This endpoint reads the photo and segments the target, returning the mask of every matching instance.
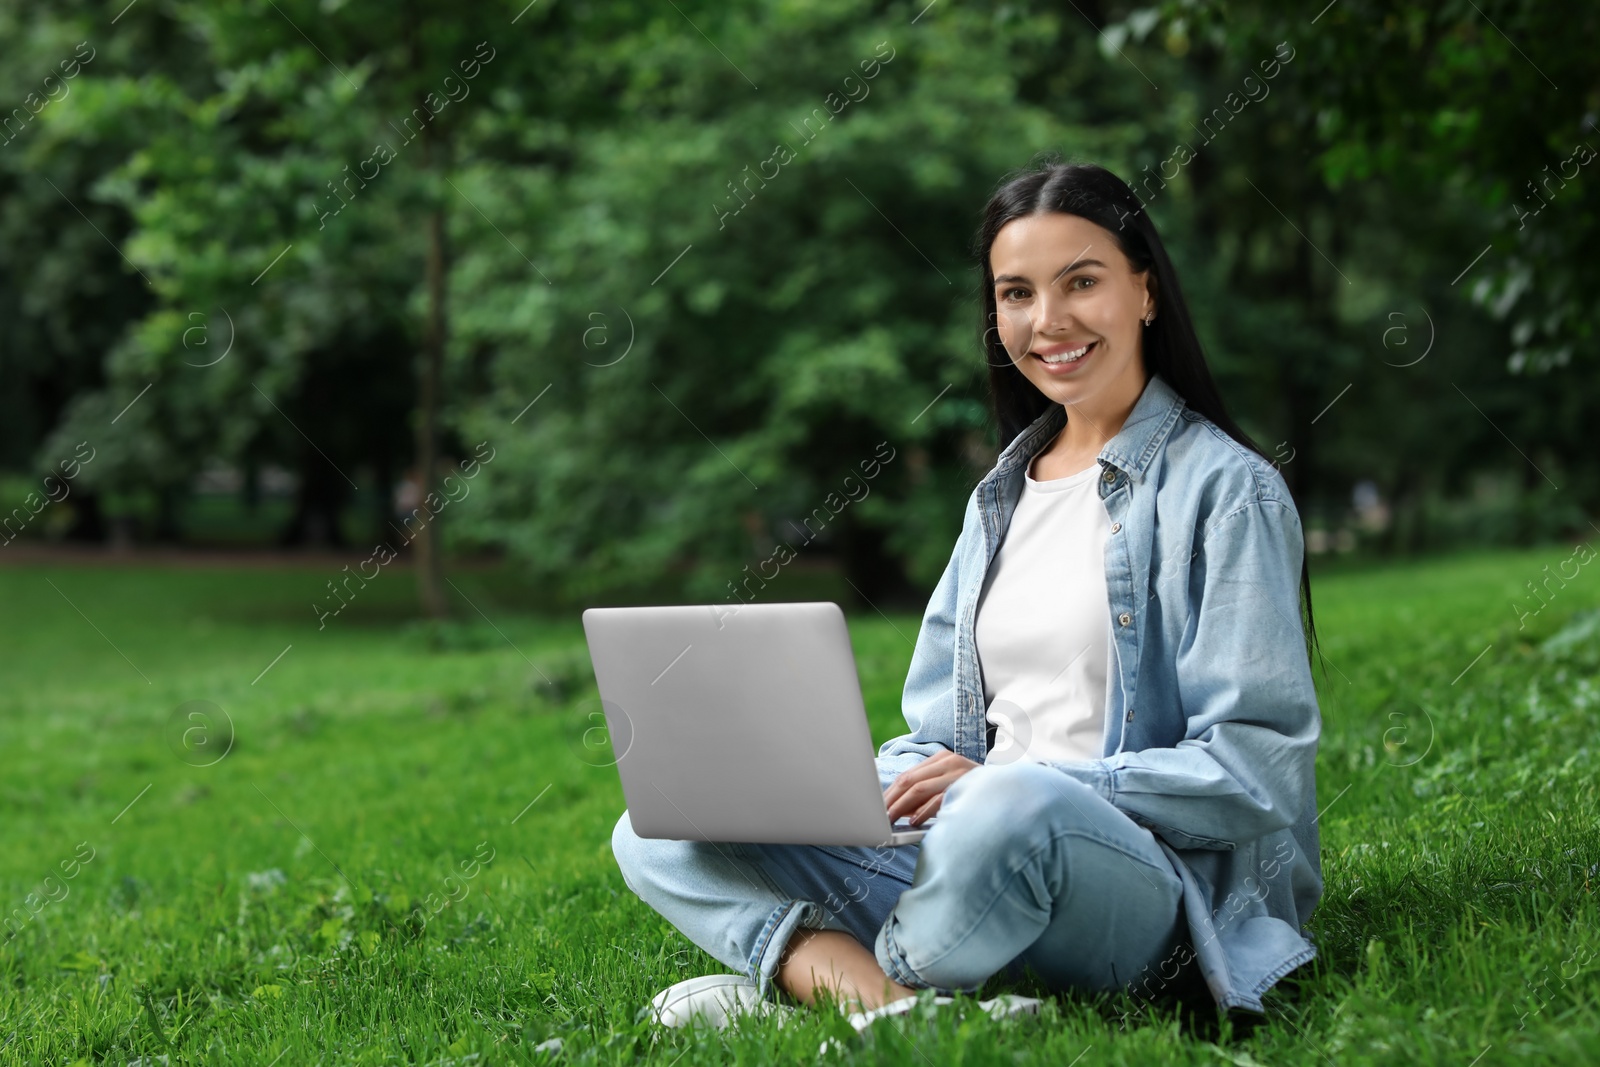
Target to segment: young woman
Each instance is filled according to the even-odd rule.
[[[1055,990],[1128,990],[1141,1007],[1194,965],[1221,1009],[1263,1013],[1262,993],[1317,952],[1303,929],[1322,893],[1314,768],[1321,723],[1307,649],[1316,646],[1300,518],[1279,471],[1224,412],[1169,258],[1144,208],[1124,182],[1100,166],[1046,162],[1009,179],[988,201],[978,239],[986,317],[983,340],[1002,452],[970,497],[961,533],[924,616],[901,705],[910,731],[882,746],[877,761],[890,816],[933,821],[919,846],[879,849],[640,840],[623,814],[612,838],[626,884],[707,953],[744,973],[681,982],[655,998],[655,1017],[666,1024],[771,1007],[773,985],[807,1004],[821,991],[861,1009],[900,1010],[921,988],[973,992],[993,975],[1033,972]]]

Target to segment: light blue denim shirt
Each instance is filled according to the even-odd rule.
[[[1164,378],[1153,374],[1123,426],[1099,453],[1100,493],[1111,524],[1103,551],[1116,678],[1108,678],[1102,759],[1048,763],[1087,784],[1154,835],[1180,875],[1192,954],[1219,1007],[1264,1013],[1260,997],[1275,981],[1317,954],[1303,928],[1322,894],[1314,764],[1322,725],[1297,604],[1304,532],[1280,472],[1187,405]],[[1026,467],[1066,423],[1064,408],[1055,404],[1007,447],[970,497],[961,534],[924,615],[902,699],[909,731],[879,749],[882,782],[944,749],[982,763],[986,754],[986,707],[974,632],[979,593],[1022,491]],[[1188,949],[1130,984],[1136,995],[1152,996],[1190,959]]]

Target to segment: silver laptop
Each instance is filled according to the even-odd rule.
[[[891,825],[874,760],[875,754],[843,611],[832,602],[590,608],[581,616],[633,829],[641,837],[704,841],[873,846],[913,844],[935,820]]]

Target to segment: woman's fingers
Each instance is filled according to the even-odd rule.
[[[896,777],[889,787],[885,794],[886,803],[892,804],[918,783],[931,775],[938,774],[945,757],[952,754],[941,752],[914,765]]]
[[[936,814],[942,805],[944,793],[942,791],[919,809],[909,820],[912,825],[917,825]]]
[[[899,791],[898,795],[886,803],[891,817],[910,812],[921,806],[938,787],[935,780],[913,782]]]
[[[901,815],[915,811],[942,788],[936,781],[914,784],[887,806],[891,818],[897,818]]]
[[[921,762],[899,775],[884,794],[891,821],[905,814],[911,815],[910,821],[915,824],[931,816],[941,808],[944,794],[950,785],[980,764],[950,752],[942,752]]]
[[[923,808],[931,801],[937,806],[939,799],[950,784],[962,775],[960,769],[929,776],[905,789],[888,807],[891,818],[896,818],[900,815],[918,811]]]

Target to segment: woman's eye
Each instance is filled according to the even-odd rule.
[[[1013,288],[1007,290],[1002,294],[1003,299],[1010,300],[1014,298],[1014,294],[1026,294],[1026,290],[1021,288]]]
[[[1073,284],[1075,288],[1079,282],[1085,282],[1089,284],[1083,288],[1092,287],[1095,283],[1095,278],[1084,276],[1073,279]]]

